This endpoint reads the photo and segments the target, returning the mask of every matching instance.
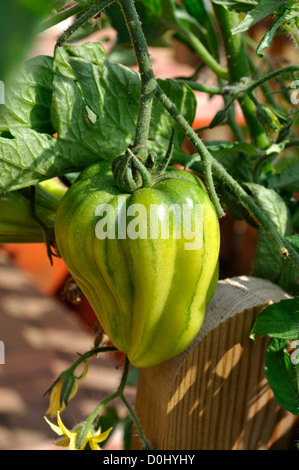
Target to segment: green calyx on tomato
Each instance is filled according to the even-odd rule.
[[[104,162],[87,167],[66,193],[59,205],[56,215],[55,226],[56,245],[70,272],[91,304],[104,330],[116,347],[127,355],[131,363],[137,367],[151,367],[173,357],[187,348],[198,334],[203,321],[206,307],[211,299],[218,279],[219,223],[215,210],[202,183],[196,175],[184,170],[170,169],[163,175],[165,163],[159,165],[159,171],[146,168],[150,179],[129,151],[125,157],[117,159],[112,166],[114,171]],[[188,233],[183,216],[185,209],[191,222]],[[153,233],[151,213],[153,208],[157,209]],[[132,190],[135,184],[138,189]]]
[[[156,168],[156,156],[155,152],[150,152],[145,162],[138,158],[138,152],[136,156],[130,148],[128,148],[125,154],[114,159],[112,163],[112,170],[114,181],[119,189],[127,193],[132,193],[141,188],[151,187],[162,178],[169,178],[165,174],[171,159],[173,151],[174,133],[173,129],[171,136],[168,149],[164,157]],[[184,177],[181,175],[174,175],[173,173],[172,177]]]

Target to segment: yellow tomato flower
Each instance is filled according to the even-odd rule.
[[[46,393],[50,393],[50,402],[48,410],[46,412],[51,418],[56,417],[57,411],[62,412],[66,407],[69,401],[76,395],[78,388],[77,382],[84,379],[87,373],[88,369],[88,363],[86,360],[84,364],[84,369],[81,376],[77,377],[71,372],[67,371],[63,373],[57,381]],[[62,388],[64,387],[63,394],[62,398]],[[71,386],[71,390],[69,394],[69,392]]]
[[[77,435],[80,429],[80,425],[72,430],[68,430],[62,422],[59,411],[57,411],[57,420],[58,426],[53,424],[45,416],[45,419],[50,426],[53,431],[63,438],[63,439],[55,444],[58,446],[67,447],[71,450],[84,450],[88,443],[91,450],[101,450],[97,443],[103,442],[108,436],[112,429],[112,427],[105,432],[101,433],[101,429],[95,432],[91,430],[88,433],[81,447],[79,449],[77,446]]]
[[[50,402],[48,410],[47,409],[46,414],[50,415],[51,418],[55,417],[58,411],[62,412],[66,407],[64,400],[61,406],[60,401],[61,391],[63,383],[63,379],[60,379],[54,386],[51,391],[50,396]],[[75,381],[72,390],[68,399],[68,401],[72,399],[75,395],[77,393],[78,387],[77,383]]]

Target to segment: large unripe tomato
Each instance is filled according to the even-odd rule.
[[[170,170],[165,179],[161,179],[148,188],[139,189],[131,194],[122,192],[115,184],[109,167],[103,162],[87,168],[67,192],[60,204],[56,215],[55,230],[57,247],[69,270],[89,301],[106,333],[117,348],[127,354],[131,363],[137,367],[149,367],[173,357],[189,346],[201,328],[206,307],[213,294],[218,275],[219,227],[217,215],[205,189],[199,179],[188,171]]]

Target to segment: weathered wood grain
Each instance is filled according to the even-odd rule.
[[[204,324],[195,341],[185,352],[171,360],[152,368],[140,369],[139,374],[136,403],[136,411],[145,434],[155,449],[162,450],[222,450],[288,449],[292,444],[291,440],[295,425],[299,427],[298,418],[278,406],[268,385],[264,372],[264,361],[267,338],[256,337],[256,342],[249,338],[250,331],[257,316],[267,305],[288,298],[288,295],[276,286],[265,280],[245,276],[219,281],[213,298],[207,310]],[[135,432],[132,444],[134,450],[142,446]]]

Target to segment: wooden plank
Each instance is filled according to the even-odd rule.
[[[140,369],[139,375],[135,408],[145,434],[156,450],[225,450],[286,449],[290,444],[294,428],[298,423],[298,418],[278,406],[268,385],[264,372],[264,361],[267,339],[258,337],[255,342],[249,338],[251,328],[258,314],[265,306],[289,297],[281,289],[265,280],[242,276],[218,282],[215,294],[207,310],[204,324],[197,338],[185,352],[171,360],[152,368]],[[135,432],[132,444],[133,449],[141,449],[141,444]]]

